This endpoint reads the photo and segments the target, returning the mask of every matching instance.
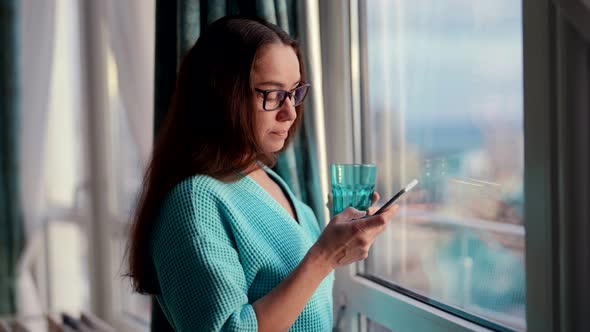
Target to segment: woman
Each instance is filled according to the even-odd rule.
[[[173,328],[180,331],[329,331],[332,325],[332,300],[333,272],[335,268],[366,258],[370,246],[394,214],[395,208],[379,215],[352,222],[366,214],[351,208],[335,216],[322,232],[311,209],[296,198],[280,177],[268,168],[275,163],[277,154],[285,148],[301,122],[302,104],[309,86],[304,80],[302,59],[297,43],[278,27],[257,19],[227,17],[214,22],[202,35],[183,61],[179,71],[176,89],[169,114],[156,142],[130,237],[130,274],[136,291],[154,295]]]

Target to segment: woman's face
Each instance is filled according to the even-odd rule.
[[[301,79],[298,59],[293,47],[279,43],[272,43],[259,50],[255,61],[253,67],[251,75],[254,88],[262,90],[270,90],[279,89],[289,91],[295,88],[299,85]],[[277,110],[269,111],[265,111],[263,107],[264,95],[260,92],[255,92],[254,105],[256,117],[256,133],[258,141],[265,152],[269,153],[276,152],[282,149],[288,136],[288,130],[293,124],[297,116],[292,98],[286,98],[283,104]]]

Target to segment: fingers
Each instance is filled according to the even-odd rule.
[[[375,191],[373,193],[372,202],[372,206],[367,209],[367,215],[373,215],[378,209],[379,208],[373,206],[379,201],[380,197],[379,193]]]
[[[369,216],[371,216],[376,212],[377,212],[379,208],[375,206],[371,206],[373,207],[369,207],[367,211]]]
[[[369,207],[367,210],[369,216],[373,216],[372,215],[379,210],[379,207],[374,206],[376,202],[380,199],[380,195],[376,192],[374,192],[373,199],[373,206]],[[397,206],[398,205],[394,205],[387,208],[388,210],[392,208],[393,206]]]
[[[354,222],[359,223],[359,227],[365,230],[384,227],[385,225],[389,223],[396,213],[400,205],[395,204],[390,207],[378,215],[374,216],[370,216]],[[375,211],[371,211],[374,213]]]
[[[331,221],[331,225],[324,230],[318,241],[324,245],[328,252],[331,252],[329,260],[334,262],[334,266],[340,266],[344,265],[367,258],[370,248],[379,234],[381,234],[395,214],[398,206],[394,205],[376,216],[371,216],[360,219],[366,213],[352,208],[348,208],[334,217]],[[374,208],[370,208],[369,211],[374,214]]]
[[[372,201],[372,205],[376,204],[379,200],[380,198],[380,194],[379,196],[378,192],[374,191],[373,194]]]
[[[394,204],[390,206],[382,212],[380,214],[388,213],[389,214],[390,214],[392,218],[396,213],[399,208],[399,204]]]
[[[366,211],[360,211],[354,208],[350,207],[335,216],[332,220],[336,220],[336,219],[345,221],[349,221],[353,219],[357,219],[362,217],[366,215]]]

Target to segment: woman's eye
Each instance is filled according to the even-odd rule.
[[[277,101],[275,100],[279,99],[279,94],[275,92],[276,93],[271,93],[267,95],[267,100],[270,101]]]

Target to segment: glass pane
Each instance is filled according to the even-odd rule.
[[[82,84],[80,80],[80,43],[79,28],[76,20],[78,8],[75,2],[71,0],[60,0],[56,4],[55,36],[51,80],[49,90],[50,96],[48,110],[47,143],[46,141],[44,182],[46,186],[47,199],[50,205],[69,207],[74,205],[77,193],[77,187],[82,181],[83,174],[82,155],[83,150],[81,145],[85,141],[81,113],[81,90]]]
[[[88,269],[88,240],[84,232],[76,222],[66,221],[51,220],[48,224],[47,229],[47,251],[46,255],[49,272],[50,306],[50,310],[54,312],[59,312],[63,311],[76,316],[82,311],[88,312],[90,308],[90,291]]]
[[[519,330],[525,330],[525,291],[523,198],[523,128],[521,2],[511,0],[481,1],[459,0],[426,0],[412,1],[366,0],[367,56],[368,72],[365,79],[369,108],[364,110],[365,123],[363,145],[366,161],[378,164],[376,189],[382,196],[381,204],[415,177],[421,182],[403,201],[403,207],[387,231],[377,241],[365,266],[365,272],[447,306]]]

